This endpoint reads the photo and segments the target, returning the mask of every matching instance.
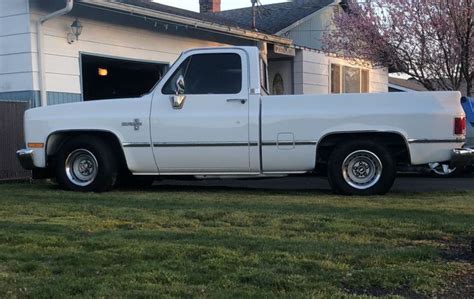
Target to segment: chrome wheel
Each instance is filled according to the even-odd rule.
[[[377,155],[372,152],[365,150],[359,150],[354,152],[353,152],[347,156],[342,165],[343,178],[350,186],[359,190],[364,190],[373,187],[380,179],[382,175],[382,171],[383,167],[381,162]]]
[[[89,151],[85,149],[77,149],[70,153],[66,159],[65,164],[65,171],[68,178],[71,182],[78,186],[84,187],[90,185],[94,181],[97,176],[98,172],[98,163],[96,157]]]
[[[435,163],[429,163],[430,170],[437,175],[441,176],[445,176],[453,174],[456,171],[456,167],[452,167],[451,169],[450,165],[441,163]]]

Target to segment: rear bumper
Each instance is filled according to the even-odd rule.
[[[451,165],[451,166],[458,167],[463,167],[470,166],[474,164],[474,149],[470,148],[461,148],[459,149],[454,149],[452,154]]]
[[[27,149],[21,149],[16,152],[17,159],[18,159],[22,167],[27,170],[31,170],[35,167],[33,161],[33,150]]]

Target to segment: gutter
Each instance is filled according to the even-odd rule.
[[[36,22],[37,28],[37,44],[38,58],[39,80],[40,96],[41,106],[47,106],[47,92],[46,88],[45,67],[44,63],[45,59],[43,41],[43,24],[47,21],[53,18],[64,15],[68,13],[72,10],[74,4],[74,0],[66,0],[66,6],[62,9],[53,12],[45,16],[43,16]]]
[[[228,26],[200,20],[152,10],[131,5],[112,1],[88,0],[81,0],[80,3],[89,4],[98,7],[122,11],[125,11],[133,15],[141,15],[155,18],[173,23],[187,25],[194,28],[208,30],[234,36],[243,37],[258,41],[264,41],[288,46],[292,44],[292,40],[278,36],[265,34],[258,32],[243,29],[236,27]]]

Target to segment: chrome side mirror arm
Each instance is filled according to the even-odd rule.
[[[171,96],[171,102],[173,109],[182,109],[183,106],[185,101],[186,97],[184,94],[185,90],[185,85],[184,78],[181,74],[177,79],[176,84],[176,95]]]

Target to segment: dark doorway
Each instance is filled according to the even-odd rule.
[[[82,70],[82,79],[83,97],[84,101],[107,99],[128,98],[139,97],[149,92],[162,76],[169,65],[165,64],[155,63],[120,59],[81,54]]]

